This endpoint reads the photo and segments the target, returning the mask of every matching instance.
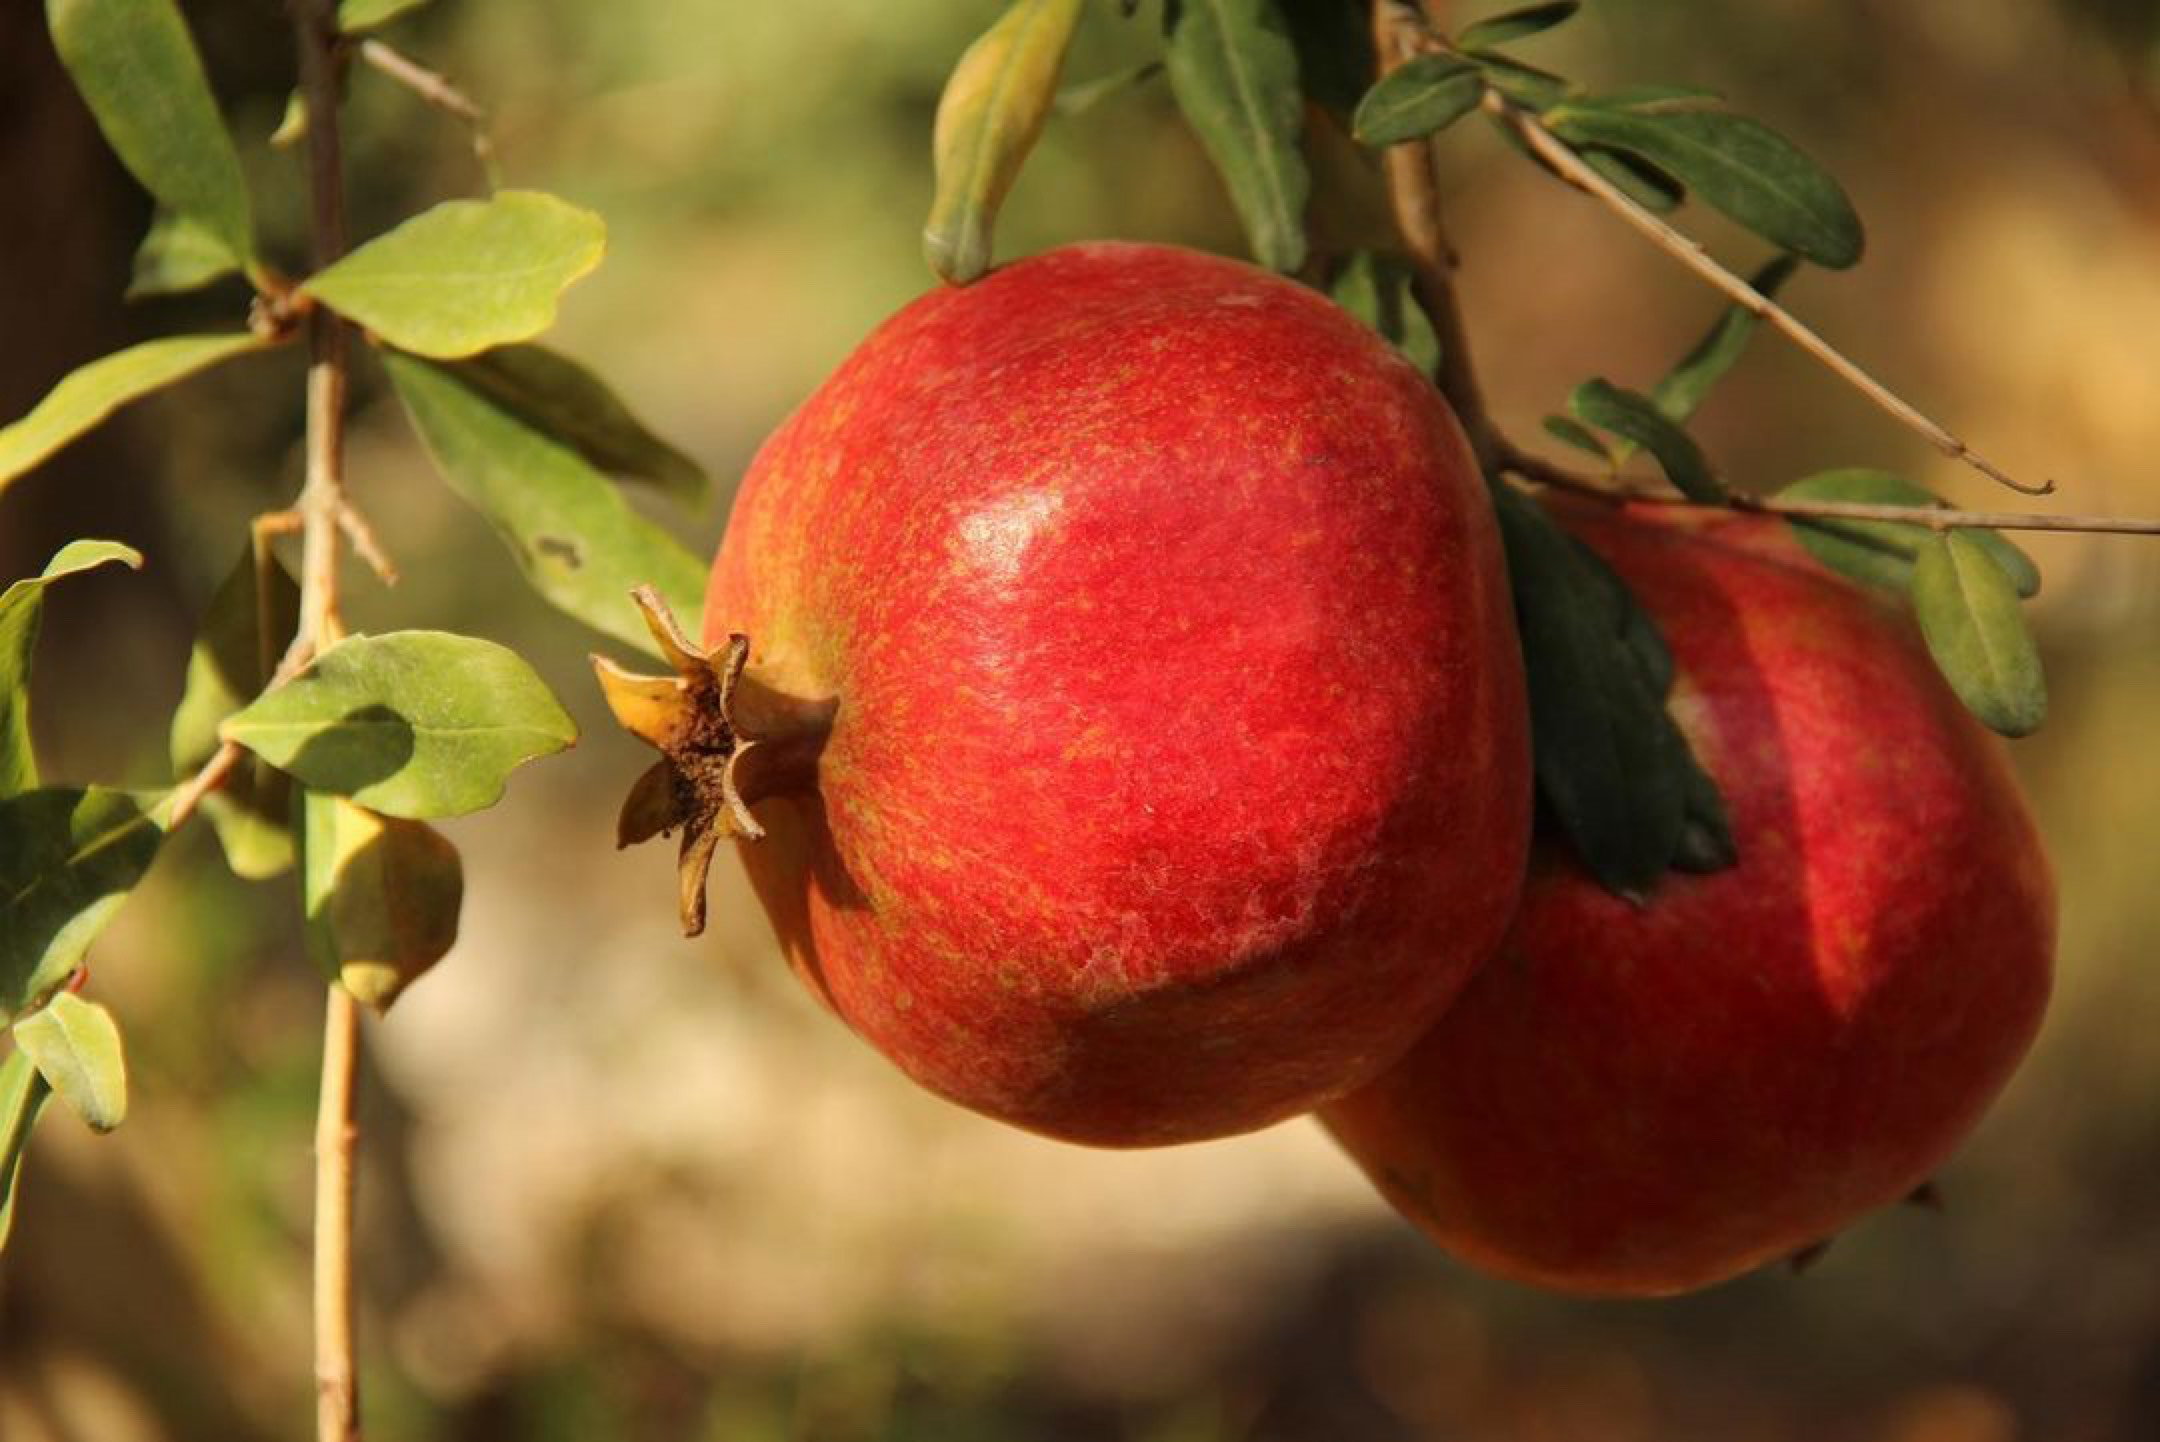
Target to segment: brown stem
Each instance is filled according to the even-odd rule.
[[[364,62],[405,87],[423,101],[470,126],[472,150],[491,186],[500,184],[494,149],[486,128],[486,113],[445,76],[418,63],[381,40],[371,37],[361,40],[357,51]]]
[[[323,1057],[315,1144],[316,1174],[313,1310],[316,1341],[317,1427],[319,1442],[356,1442],[361,1437],[355,1341],[351,1247],[357,1130],[355,1102],[359,1040],[359,1003],[343,986],[333,983],[327,989]]]

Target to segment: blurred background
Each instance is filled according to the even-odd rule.
[[[347,609],[356,628],[443,624],[500,639],[532,657],[581,719],[583,745],[519,776],[501,807],[447,827],[467,856],[463,942],[368,1038],[361,1196],[362,1337],[371,1435],[385,1439],[1015,1442],[1989,1441],[2160,1437],[2160,732],[2160,546],[2132,540],[2036,539],[2048,586],[2035,608],[2054,687],[2049,728],[2014,750],[2060,873],[2064,920],[2058,997],[2034,1057],[1942,1180],[1943,1213],[1904,1208],[1859,1225],[1803,1277],[1772,1271],[1678,1302],[1590,1305],[1478,1280],[1386,1212],[1311,1123],[1160,1154],[1092,1153],[1018,1135],[919,1094],[800,994],[734,866],[716,870],[713,933],[691,945],[675,932],[669,858],[611,849],[614,803],[647,757],[604,718],[583,663],[592,639],[531,600],[487,527],[436,483],[375,372],[360,372],[352,482],[407,574],[394,592],[355,572]],[[2018,475],[2058,477],[2074,510],[2160,512],[2160,9],[2149,0],[1600,0],[1532,54],[1588,81],[1714,85],[1830,162],[1870,223],[1868,260],[1850,275],[1803,275],[1786,298],[1851,353]],[[654,513],[707,549],[752,448],[872,325],[928,282],[918,251],[936,90],[994,0],[439,0],[388,33],[486,104],[509,182],[553,189],[607,216],[610,259],[573,292],[553,342],[590,363],[717,478],[704,511]],[[94,953],[95,984],[129,1031],[136,1103],[125,1128],[100,1140],[54,1109],[37,1135],[0,1287],[0,1437],[12,1442],[290,1439],[307,1426],[310,1148],[321,985],[301,955],[288,883],[234,882],[198,827],[175,844]],[[299,354],[245,360],[138,407],[11,489],[0,509],[0,579],[26,574],[76,534],[131,540],[150,564],[73,580],[50,601],[34,722],[48,776],[157,784],[193,624],[254,512],[284,503],[299,479]],[[1522,437],[1586,374],[1649,382],[1716,313],[1709,294],[1617,224],[1467,124],[1445,141],[1470,328],[1499,419]],[[238,288],[126,307],[118,300],[148,204],[106,153],[53,58],[37,5],[0,5],[0,414],[18,417],[69,367],[147,334],[240,321]],[[1053,122],[1005,212],[1003,254],[1109,234],[1239,248],[1223,192],[1157,83]],[[1830,463],[1898,467],[1968,504],[2004,502],[1770,339],[1703,414],[1699,432],[1732,475],[1767,487]],[[291,84],[290,41],[273,0],[192,0],[185,6],[244,150],[273,252],[301,264],[298,163],[265,146]],[[369,70],[354,71],[348,125],[357,235],[480,182],[463,133]],[[1149,54],[1155,3],[1130,24],[1095,6],[1066,76],[1084,81]],[[1756,252],[1700,215],[1697,228],[1741,266]]]

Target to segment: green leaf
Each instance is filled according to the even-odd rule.
[[[435,358],[462,358],[499,345],[530,339],[553,325],[561,292],[599,265],[605,246],[605,227],[598,215],[540,191],[503,190],[486,199],[443,202],[355,249],[302,284],[299,290],[370,330],[387,345]]]
[[[1306,96],[1346,122],[1367,91],[1377,67],[1370,23],[1363,6],[1294,0],[1280,9],[1294,42],[1300,84]]]
[[[1001,17],[964,52],[941,94],[932,137],[936,187],[924,234],[925,255],[934,272],[952,284],[967,284],[990,268],[995,216],[1041,130],[1055,95],[1065,55],[1081,11],[1081,0],[1015,0]]]
[[[1568,399],[1569,410],[1578,420],[1631,441],[1649,451],[1677,489],[1690,499],[1706,503],[1722,502],[1726,493],[1691,436],[1661,412],[1652,399],[1597,377],[1577,386]]]
[[[110,1132],[124,1120],[127,1108],[127,1077],[119,1029],[106,1008],[69,992],[57,993],[46,1006],[14,1022],[12,1037],[55,1093],[94,1131]]]
[[[191,652],[183,696],[172,722],[169,747],[176,776],[187,776],[199,769],[219,746],[218,725],[262,691],[298,622],[299,588],[275,557],[265,556],[269,594],[259,597],[258,570],[252,546],[247,547],[206,608]],[[241,766],[222,788],[204,797],[202,808],[214,827],[231,871],[244,879],[261,880],[280,874],[292,864],[292,841],[288,826],[289,785],[284,775],[258,759]]]
[[[46,15],[56,50],[107,140],[124,165],[163,207],[193,220],[221,243],[236,264],[253,258],[249,200],[236,150],[221,118],[199,56],[174,0],[46,0]]]
[[[1565,78],[1546,70],[1495,52],[1480,51],[1468,53],[1465,57],[1479,68],[1488,84],[1507,98],[1533,110],[1543,112],[1565,100],[1572,90]]]
[[[300,675],[265,693],[225,721],[219,731],[315,790],[342,795],[388,815],[415,818],[454,816],[493,806],[519,764],[573,745],[577,728],[526,662],[501,645],[471,637],[431,631],[400,631],[377,637],[353,635],[324,650]]]
[[[337,15],[338,29],[344,34],[352,34],[382,26],[401,16],[426,4],[429,0],[340,0]]]
[[[94,788],[39,788],[0,800],[0,1019],[10,1020],[38,1004],[74,970],[90,943],[153,861],[164,834],[139,799],[121,791]]]
[[[1371,252],[1359,252],[1352,256],[1334,281],[1331,298],[1397,347],[1425,375],[1435,374],[1440,358],[1440,343],[1428,317],[1416,302],[1412,290],[1412,268],[1402,257]]]
[[[1584,147],[1579,152],[1584,162],[1637,204],[1650,211],[1661,214],[1675,210],[1685,199],[1685,186],[1657,167],[1626,153],[1597,147]]]
[[[299,803],[300,875],[310,953],[329,979],[342,984],[365,1004],[381,1012],[447,953],[456,941],[463,890],[462,866],[454,845],[423,822],[381,815],[344,798],[303,792]]]
[[[1451,56],[1419,55],[1393,70],[1372,87],[1358,105],[1353,122],[1353,133],[1362,144],[1380,146],[1416,139],[1442,130],[1476,108],[1485,88],[1482,74],[1475,66]]]
[[[12,1211],[23,1158],[30,1134],[51,1089],[25,1054],[15,1050],[0,1060],[0,1251],[5,1248],[12,1226]]]
[[[1115,71],[1109,74],[1061,88],[1053,98],[1052,109],[1061,117],[1072,118],[1084,115],[1106,100],[1125,91],[1139,87],[1162,73],[1165,67],[1161,60],[1150,60]]]
[[[1846,268],[1859,261],[1865,244],[1861,224],[1842,188],[1821,167],[1777,133],[1752,120],[1720,111],[1613,109],[1588,101],[1554,107],[1542,119],[1554,134],[1571,145],[1609,148],[1630,153],[1670,173],[1712,207],[1777,245],[1832,269]]]
[[[695,461],[648,429],[599,377],[577,362],[539,345],[504,346],[455,365],[450,370],[462,381],[536,429],[564,442],[601,470],[654,482],[683,504],[694,508],[704,500],[708,477]]]
[[[1543,429],[1555,438],[1570,446],[1593,456],[1609,467],[1616,464],[1613,452],[1597,434],[1570,417],[1559,415],[1547,415],[1541,422]]]
[[[1911,598],[1922,633],[1939,669],[1965,706],[1990,728],[2010,738],[2032,734],[2046,717],[2046,689],[2038,652],[2025,624],[2015,585],[1988,549],[1960,530],[1944,536],[1930,535],[1922,544],[1912,575]]]
[[[1676,423],[1684,422],[1693,415],[1712,388],[1739,362],[1760,321],[1756,314],[1744,306],[1730,306],[1689,352],[1653,387],[1650,395],[1660,411]],[[1751,287],[1765,297],[1773,297],[1799,266],[1798,258],[1788,254],[1775,257],[1750,278]]]
[[[304,95],[297,89],[289,93],[278,124],[267,138],[267,144],[276,149],[288,149],[298,144],[307,134],[307,113]]]
[[[1288,273],[1302,268],[1308,251],[1303,219],[1311,183],[1300,148],[1303,119],[1297,55],[1277,0],[1179,0],[1166,8],[1166,57],[1173,96],[1227,184],[1257,260],[1272,270]]]
[[[1721,93],[1704,87],[1658,84],[1643,84],[1601,93],[1584,102],[1602,109],[1654,112],[1714,107],[1722,102]]]
[[[40,623],[44,588],[53,581],[115,560],[139,570],[143,557],[132,548],[114,541],[78,540],[65,545],[49,562],[38,577],[19,580],[0,592],[0,797],[10,796],[38,785],[28,717],[28,694],[32,657]]]
[[[262,348],[268,343],[249,333],[165,337],[144,342],[85,364],[61,380],[27,416],[0,430],[0,490],[68,443],[103,421],[117,408],[233,356]]]
[[[1468,25],[1456,35],[1456,44],[1463,49],[1490,48],[1533,36],[1560,25],[1575,15],[1580,8],[1579,0],[1549,0],[1549,2],[1529,5]]]
[[[603,633],[656,656],[656,646],[628,595],[639,584],[654,584],[678,614],[695,615],[702,607],[705,567],[666,532],[631,509],[619,491],[573,451],[459,382],[445,368],[389,353],[384,365],[421,439],[447,483],[495,525],[536,591],[552,605]]]
[[[131,279],[123,297],[128,300],[193,291],[238,271],[240,267],[218,237],[193,220],[171,211],[158,211],[135,255]]]
[[[1902,593],[1910,587],[1912,567],[1933,529],[1917,523],[1806,517],[1789,517],[1799,540],[1823,564],[1854,580]],[[1903,506],[1922,511],[1943,508],[1944,503],[1932,493],[1897,475],[1867,468],[1839,468],[1810,475],[1779,491],[1780,499]],[[1961,528],[1995,558],[2023,598],[2038,594],[2041,575],[2027,553],[1992,529]]]
[[[1588,549],[1561,530],[1541,505],[1503,485],[1493,492],[1506,550],[1528,681],[1535,770],[1539,794],[1587,869],[1610,890],[1639,899],[1673,863],[1686,821],[1688,748],[1666,712],[1643,653],[1625,640],[1633,604],[1624,586]]]

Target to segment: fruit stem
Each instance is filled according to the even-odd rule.
[[[661,752],[661,758],[635,782],[618,816],[618,847],[631,846],[680,827],[679,908],[685,936],[696,936],[705,928],[707,875],[720,840],[760,841],[766,833],[750,808],[763,799],[815,790],[818,764],[838,707],[836,698],[798,698],[749,670],[750,640],[739,633],[712,652],[692,643],[654,587],[642,586],[631,593],[674,675],[642,677],[597,654],[592,659],[603,694],[620,725]]]

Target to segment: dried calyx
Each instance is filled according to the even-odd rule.
[[[639,778],[626,798],[618,819],[618,845],[624,847],[682,828],[678,901],[685,935],[697,936],[704,928],[706,879],[715,850],[722,839],[760,840],[766,833],[749,808],[763,798],[815,788],[817,759],[831,728],[836,702],[790,697],[747,671],[749,640],[736,634],[713,652],[692,644],[656,591],[647,585],[631,593],[674,675],[641,677],[596,654],[592,659],[603,693],[620,725],[661,752],[663,758]]]

